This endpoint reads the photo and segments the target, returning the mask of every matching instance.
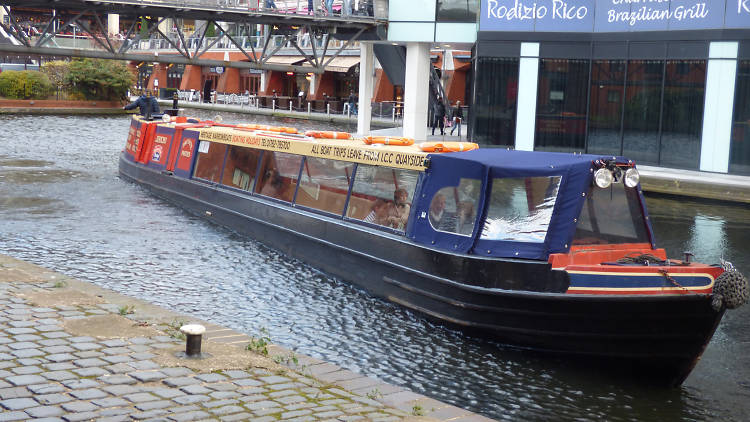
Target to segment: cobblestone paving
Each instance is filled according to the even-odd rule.
[[[33,287],[53,291],[60,287],[50,282],[2,282],[0,286],[0,421],[9,421],[34,419],[42,421],[126,421],[130,420],[169,421],[217,420],[224,421],[251,420],[261,422],[277,420],[296,421],[334,420],[339,421],[369,420],[374,421],[394,421],[409,418],[409,412],[389,407],[378,401],[351,393],[334,385],[324,383],[312,377],[289,370],[272,372],[267,369],[221,370],[203,373],[184,367],[164,367],[153,361],[160,349],[173,349],[184,342],[166,335],[147,337],[105,339],[73,335],[62,327],[66,321],[101,315],[121,314],[122,308],[113,304],[37,307],[18,295],[21,290]]]

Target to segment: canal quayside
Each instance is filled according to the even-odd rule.
[[[728,262],[712,265],[693,262],[687,254],[683,260],[667,259],[664,249],[657,249],[634,163],[622,157],[482,149],[467,151],[476,145],[426,143],[415,145],[410,139],[373,137],[351,140],[349,134],[326,132],[298,134],[296,129],[255,125],[228,125],[217,122],[166,116],[163,122],[133,118],[119,167],[122,176],[197,214],[252,237],[327,272],[362,287],[370,293],[447,324],[521,348],[596,361],[628,371],[639,378],[665,385],[681,385],[697,362],[725,312],[748,301],[748,282]]]

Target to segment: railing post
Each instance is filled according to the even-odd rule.
[[[330,104],[327,104],[326,106],[327,110],[327,114],[330,115]]]
[[[307,113],[310,114],[311,114],[311,104],[309,101],[307,104]]]
[[[289,104],[289,110],[291,113],[293,106],[292,102],[290,99]]]
[[[396,108],[394,103],[394,107],[392,109],[392,119],[395,123],[396,119]]]

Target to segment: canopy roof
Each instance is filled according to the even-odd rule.
[[[465,152],[429,155],[429,167],[424,176],[422,195],[416,202],[413,215],[417,218],[409,234],[417,242],[459,252],[490,256],[511,257],[546,260],[550,253],[567,252],[575,232],[576,223],[591,185],[596,160],[615,160],[619,163],[629,163],[621,157],[561,153],[520,151],[488,148]],[[522,178],[560,176],[560,182],[546,236],[544,242],[490,241],[480,238],[481,224],[476,224],[471,235],[460,235],[435,230],[424,216],[428,214],[431,200],[438,191],[447,186],[459,186],[461,179],[481,179],[483,190],[477,204],[477,210],[484,210],[488,201],[490,181],[497,178]]]

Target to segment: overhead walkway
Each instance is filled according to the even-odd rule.
[[[207,66],[216,66],[284,71],[321,73],[325,72],[325,61],[338,54],[355,40],[374,40],[381,39],[387,11],[387,0],[335,0],[330,11],[325,8],[322,0],[177,0],[2,0],[0,4],[10,19],[0,23],[0,27],[12,41],[0,45],[0,51],[5,53],[67,57],[83,57]],[[18,24],[14,16],[14,9],[39,10],[58,11],[58,15],[47,23],[42,33],[31,35]],[[280,36],[290,42],[307,60],[306,67],[276,64],[268,60],[281,48],[269,42]],[[236,46],[244,55],[246,60],[237,61],[208,60],[200,56],[221,43]],[[163,55],[153,52],[143,54],[132,51],[140,45],[142,40],[160,38],[177,50],[178,54]],[[56,42],[56,38],[70,29],[91,39],[90,48],[71,48]],[[165,34],[164,22],[176,22],[183,20],[205,21],[200,33],[186,34],[180,26],[175,26],[176,34]],[[325,40],[323,47],[306,54],[296,43],[295,38],[302,32],[313,35],[316,39]],[[114,33],[104,24],[113,14],[131,23],[126,33]],[[236,39],[251,36],[257,24],[265,28],[262,42],[247,44]],[[328,43],[333,38],[344,40],[345,46],[329,49]],[[203,42],[209,35],[209,29],[216,31],[217,37],[210,43]],[[225,23],[234,24],[240,32],[227,33]],[[147,28],[137,28],[145,22]],[[57,19],[65,23],[58,26]]]

